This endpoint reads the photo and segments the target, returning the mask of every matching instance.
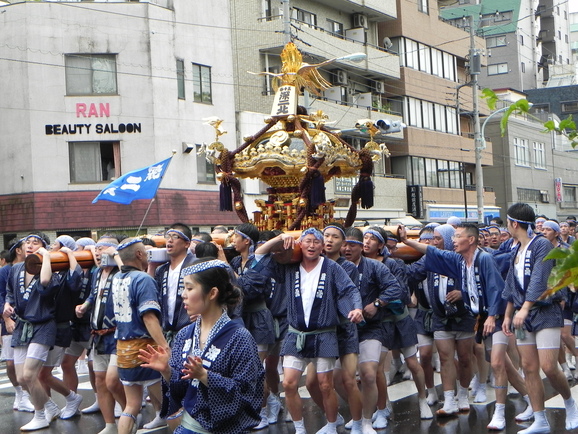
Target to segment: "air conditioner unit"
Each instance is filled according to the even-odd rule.
[[[373,84],[375,84],[375,90],[376,92],[381,94],[385,93],[385,83],[382,81],[377,81]]]
[[[347,85],[348,83],[348,76],[346,71],[344,70],[335,70],[334,73],[333,84],[340,85]]]
[[[367,29],[368,27],[368,20],[366,15],[362,14],[354,14],[353,17],[353,27],[358,28],[362,28]]]

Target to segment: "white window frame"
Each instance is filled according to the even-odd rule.
[[[116,54],[65,54],[66,91],[67,95],[116,95],[118,91],[116,59]]]
[[[514,149],[515,165],[520,166],[526,167],[530,167],[530,152],[529,148],[528,139],[518,138],[520,137],[514,137]]]
[[[506,62],[504,63],[492,64],[487,66],[487,73],[489,76],[492,75],[497,75],[506,74],[509,72],[508,67],[508,63]]]
[[[533,157],[534,167],[538,169],[546,169],[546,161],[545,148],[545,144],[541,142],[537,142],[533,141]]]

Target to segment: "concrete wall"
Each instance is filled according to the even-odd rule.
[[[213,1],[203,7],[204,14],[199,15],[195,2],[176,0],[174,10],[145,3],[85,3],[69,8],[64,3],[34,2],[19,3],[5,6],[0,17],[0,56],[14,61],[2,63],[2,75],[13,77],[11,85],[0,87],[0,99],[4,102],[0,112],[0,146],[7,151],[0,163],[1,172],[8,175],[0,188],[2,194],[36,191],[71,191],[103,188],[98,184],[71,184],[68,159],[68,141],[120,141],[123,173],[154,163],[170,156],[173,149],[178,151],[163,182],[165,188],[188,189],[197,188],[196,156],[181,154],[182,142],[198,143],[209,142],[214,138],[213,128],[203,125],[202,117],[217,116],[225,119],[225,130],[235,131],[234,117],[231,40],[229,30],[222,25],[229,22],[227,1]],[[117,54],[117,78],[118,96],[67,96],[64,63],[66,53]],[[213,105],[193,103],[192,62],[212,66]],[[90,133],[71,135],[46,135],[45,125],[91,123]],[[137,123],[142,125],[142,133],[96,134],[97,123],[105,124]],[[77,117],[76,103],[110,104],[109,117]],[[186,100],[177,99],[176,58],[185,60]],[[225,144],[234,148],[234,134],[222,138]]]

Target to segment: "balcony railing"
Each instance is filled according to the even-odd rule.
[[[356,43],[361,45],[397,55],[398,53],[377,45],[366,42],[364,43],[354,39],[348,37],[343,34],[336,33],[323,28],[319,26],[315,25],[292,18],[290,20],[291,24],[296,30],[300,30],[299,26],[306,26],[339,39],[340,39]],[[272,15],[270,16],[262,17],[258,19],[259,22],[266,21],[282,20],[284,15]]]

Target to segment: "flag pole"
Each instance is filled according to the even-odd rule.
[[[135,236],[136,237],[138,237],[143,225],[146,218],[149,212],[152,205],[156,198],[156,194],[155,197],[152,198],[149,204],[142,220]]]
[[[136,234],[135,237],[138,237],[140,232],[142,228],[154,201],[156,200],[156,192],[155,195],[151,200],[144,215]],[[171,160],[169,160],[169,166],[172,159],[172,157],[176,154],[176,150],[172,150]],[[161,179],[161,183],[162,183],[162,179],[164,179],[164,173]],[[168,170],[168,165],[165,171],[165,175],[166,174],[166,170]],[[160,188],[160,182],[157,190],[158,193],[158,188]]]

